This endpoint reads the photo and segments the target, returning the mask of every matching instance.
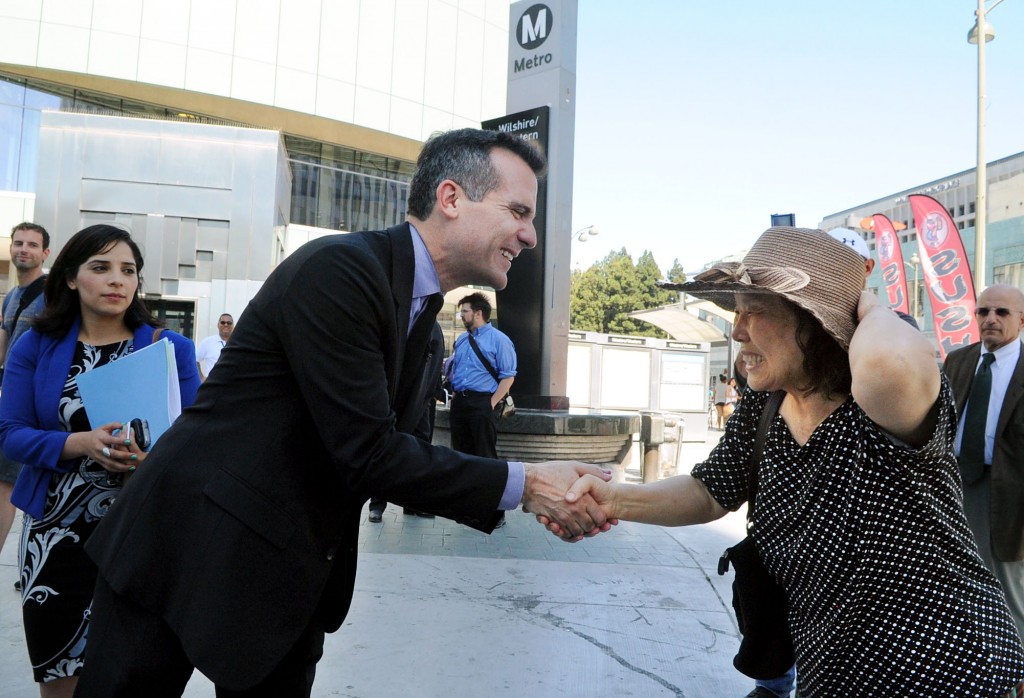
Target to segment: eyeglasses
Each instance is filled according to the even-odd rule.
[[[231,321],[220,321],[219,324],[222,325],[229,325],[227,326],[233,325],[233,322]]]
[[[1012,313],[1019,312],[1003,307],[990,308],[986,307],[976,307],[975,314],[980,317],[987,317],[990,312],[994,312],[998,316],[1002,318],[1008,317]]]

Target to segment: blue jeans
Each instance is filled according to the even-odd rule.
[[[795,688],[796,680],[796,667],[795,664],[783,675],[772,679],[764,680],[757,680],[755,686],[764,688],[774,693],[781,698],[788,698]]]

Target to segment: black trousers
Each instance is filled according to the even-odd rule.
[[[149,698],[180,698],[194,670],[177,637],[163,619],[113,591],[101,575],[97,583],[82,675],[75,691],[75,698],[131,698],[142,696]],[[217,685],[217,698],[284,698],[310,696],[317,663],[323,654],[324,630],[318,617],[302,634],[294,647],[263,681],[245,690],[229,690]]]
[[[497,458],[496,447],[498,418],[491,406],[491,393],[469,393],[465,394],[457,392],[452,403],[450,414],[450,423],[452,447],[460,452],[490,458]]]

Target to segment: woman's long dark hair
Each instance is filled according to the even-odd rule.
[[[138,278],[138,287],[123,320],[129,329],[134,330],[144,324],[158,326],[159,322],[153,317],[141,298],[143,259],[141,251],[127,230],[107,224],[98,224],[83,229],[70,238],[58,255],[51,269],[44,288],[45,308],[35,320],[34,327],[40,333],[57,338],[65,336],[80,313],[80,300],[78,291],[69,287],[68,282],[75,279],[80,266],[94,255],[106,252],[120,242],[126,243],[131,250],[135,261]]]
[[[801,388],[808,395],[819,392],[826,398],[845,396],[850,393],[852,381],[848,353],[841,346],[836,339],[826,332],[821,323],[811,313],[787,301],[795,311],[797,318],[796,341],[803,353],[803,369],[808,377],[808,385]]]

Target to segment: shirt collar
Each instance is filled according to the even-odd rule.
[[[1019,338],[998,349],[994,352],[989,352],[982,344],[982,350],[981,354],[994,353],[996,363],[1002,366],[1011,366],[1015,365],[1019,359],[1021,350],[1021,342]]]
[[[412,233],[412,239],[414,250],[414,262],[415,266],[412,295],[413,299],[426,297],[441,292],[439,280],[433,261],[417,229],[410,222],[409,226]]]

